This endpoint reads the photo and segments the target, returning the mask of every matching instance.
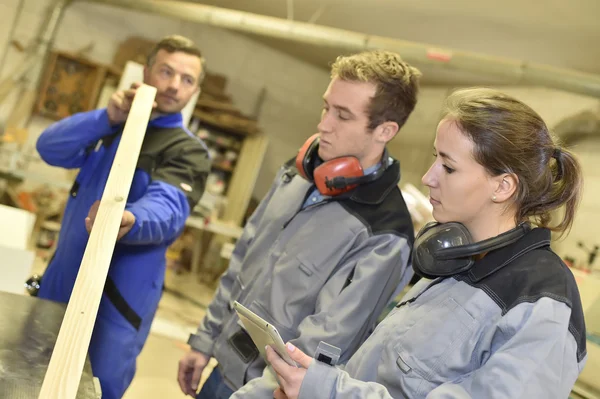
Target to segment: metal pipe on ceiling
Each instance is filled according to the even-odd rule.
[[[441,49],[431,45],[372,35],[296,21],[282,19],[194,3],[179,1],[151,0],[77,0],[87,2],[117,6],[128,9],[143,11],[238,31],[354,52],[375,49],[383,49],[397,52],[408,62],[422,65],[426,64],[449,70],[458,70],[507,79],[511,84],[530,85],[537,85],[600,98],[600,75],[585,73],[570,69],[553,67],[546,65],[471,52]]]

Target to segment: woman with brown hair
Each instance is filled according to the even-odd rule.
[[[435,161],[422,180],[429,189],[435,223],[424,226],[416,240],[413,255],[414,271],[423,277],[379,326],[342,370],[314,360],[289,344],[288,352],[300,367],[290,367],[269,347],[268,358],[278,376],[281,386],[274,394],[279,398],[567,398],[587,358],[585,328],[579,294],[573,275],[557,255],[550,248],[551,231],[565,233],[570,229],[583,186],[579,164],[570,152],[556,144],[540,116],[520,101],[494,90],[468,89],[455,92],[447,100],[444,116],[438,127],[434,148]],[[564,205],[565,211],[558,223],[552,223],[552,212]]]

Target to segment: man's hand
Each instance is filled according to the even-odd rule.
[[[301,386],[306,374],[307,370],[313,359],[298,349],[289,342],[286,346],[288,354],[297,363],[299,367],[293,367],[288,364],[268,345],[266,349],[268,362],[269,362],[277,375],[280,386],[274,393],[274,399],[297,399],[299,395]]]
[[[126,121],[129,112],[137,89],[140,87],[141,83],[137,82],[132,84],[130,89],[115,92],[112,96],[107,107],[107,111],[110,124],[113,126],[120,124]],[[157,106],[157,102],[154,102],[153,107]]]
[[[122,217],[120,227],[117,238],[118,241],[124,236],[131,230],[134,225],[136,219],[134,215],[129,211],[125,210]],[[92,229],[100,204],[98,199],[91,207],[85,220],[86,230],[90,233]]]
[[[192,397],[195,399],[202,372],[211,358],[204,354],[195,350],[191,350],[179,361],[178,378],[178,383],[183,393]]]

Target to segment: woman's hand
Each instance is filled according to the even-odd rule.
[[[306,374],[306,370],[310,365],[313,359],[307,355],[290,343],[286,345],[289,356],[297,363],[299,367],[295,367],[291,366],[286,362],[269,346],[266,347],[267,359],[276,373],[279,381],[280,387],[274,393],[274,399],[294,399],[298,398],[301,386]]]

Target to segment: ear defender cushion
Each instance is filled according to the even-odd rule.
[[[318,151],[320,136],[318,133],[313,135],[308,139],[306,141],[300,149],[297,155],[296,160],[296,167],[300,175],[307,180],[313,182],[313,175],[315,168],[315,162],[318,157]]]

